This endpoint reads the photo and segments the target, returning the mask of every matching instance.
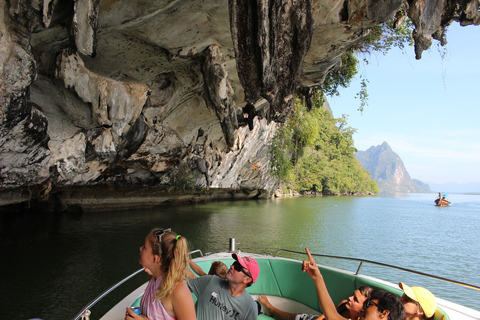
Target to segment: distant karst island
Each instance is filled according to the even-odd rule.
[[[373,180],[377,182],[379,186],[380,192],[423,193],[430,193],[431,190],[428,184],[416,179],[412,179],[406,169],[402,160],[391,148],[387,142],[384,142],[380,145],[371,147],[364,151],[359,151],[356,153],[356,157],[371,175]]]

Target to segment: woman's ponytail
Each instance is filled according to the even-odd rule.
[[[160,256],[161,260],[161,269],[163,273],[163,277],[162,284],[159,291],[155,297],[159,300],[168,300],[171,296],[176,286],[184,280],[185,272],[188,265],[188,244],[186,238],[180,235],[177,235],[169,230],[162,237],[160,246],[161,250]]]

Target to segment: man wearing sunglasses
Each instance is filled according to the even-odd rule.
[[[188,286],[192,292],[196,295],[197,299],[195,306],[197,320],[218,320],[222,319],[251,320],[256,320],[258,315],[258,310],[256,302],[253,299],[245,290],[249,286],[253,284],[258,278],[260,270],[256,260],[249,257],[241,257],[235,253],[231,255],[235,260],[228,271],[225,279],[215,276],[208,275],[188,280]]]

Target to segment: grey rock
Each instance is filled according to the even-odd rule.
[[[371,147],[365,151],[359,151],[356,153],[356,157],[367,171],[371,174],[373,180],[375,180],[378,184],[381,192],[392,193],[398,192],[403,193],[429,192],[428,185],[424,185],[421,181],[413,179],[412,180],[401,159],[391,148],[386,141],[380,145]]]

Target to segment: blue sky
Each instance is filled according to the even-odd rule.
[[[341,96],[329,97],[329,101],[334,117],[338,118],[343,114],[349,114],[347,122],[352,127],[357,129],[354,139],[356,148],[363,151],[386,141],[402,160],[411,177],[425,182],[438,183],[459,183],[480,182],[480,58],[480,26],[462,27],[456,22],[447,29],[447,46],[441,47],[435,39],[429,50],[423,52],[422,60],[415,60],[413,47],[408,47],[404,50],[392,49],[385,56],[377,53],[366,57],[371,62],[367,65],[361,63],[357,77],[348,88],[339,90]],[[360,73],[368,80],[368,104],[362,114],[357,110],[361,102],[354,97],[360,89]]]

